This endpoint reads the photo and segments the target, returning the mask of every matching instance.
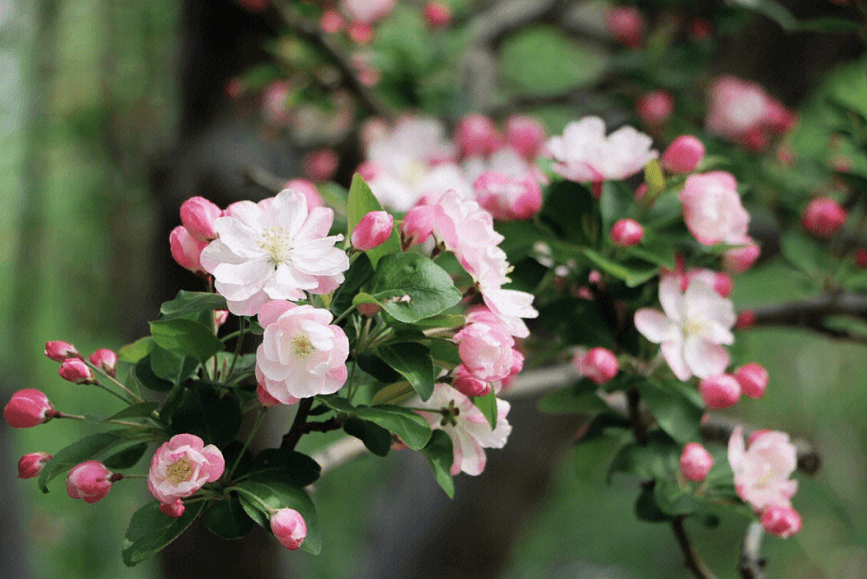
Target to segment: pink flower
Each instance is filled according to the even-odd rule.
[[[322,15],[319,24],[321,30],[327,34],[334,34],[346,29],[346,22],[341,14],[335,10],[326,10]]]
[[[307,202],[308,209],[312,210],[313,208],[325,206],[320,194],[313,182],[301,178],[288,180],[284,185],[284,189],[290,189],[302,194],[305,198]]]
[[[523,220],[531,219],[541,209],[542,201],[542,194],[538,181],[531,173],[527,173],[520,178],[516,178],[486,170],[473,184],[479,204],[491,213],[494,218],[500,221]]]
[[[620,247],[630,247],[636,245],[642,240],[644,233],[642,226],[636,221],[631,219],[621,219],[614,223],[610,233],[611,240],[616,245]]]
[[[424,17],[428,25],[433,28],[440,28],[446,26],[450,23],[452,15],[451,9],[448,5],[441,2],[430,1],[425,3],[423,10]]]
[[[589,350],[581,349],[577,352],[573,358],[573,364],[580,375],[585,376],[598,385],[608,382],[618,374],[619,370],[619,362],[616,356],[610,350],[601,347],[597,347]]]
[[[161,512],[170,517],[174,518],[178,518],[182,516],[185,510],[185,506],[181,499],[177,499],[174,503],[161,503],[158,508]]]
[[[309,152],[304,158],[302,165],[302,169],[305,175],[314,181],[323,182],[328,181],[332,178],[338,167],[340,159],[336,152],[330,148],[321,148]]]
[[[635,315],[635,324],[640,333],[653,343],[660,343],[663,355],[672,371],[680,380],[687,380],[693,375],[703,378],[723,373],[730,362],[728,354],[721,344],[732,344],[734,339],[730,330],[736,319],[732,303],[718,294],[710,287],[699,280],[693,280],[682,294],[676,276],[665,276],[660,283],[659,295],[664,313],[648,308],[639,309]]]
[[[56,362],[62,362],[69,357],[79,357],[80,355],[79,351],[71,344],[63,341],[47,341],[45,347],[45,355]]]
[[[112,377],[116,376],[116,370],[118,359],[117,353],[107,348],[103,348],[92,353],[89,359],[92,364],[100,368]]]
[[[514,340],[507,330],[498,324],[491,324],[478,322],[470,324],[454,335],[453,340],[458,346],[458,351],[462,364],[473,377],[485,382],[492,382],[505,379],[511,374]]]
[[[492,384],[488,382],[475,377],[467,368],[464,364],[460,364],[454,369],[453,386],[464,395],[473,397],[478,396],[484,396],[490,393],[493,389]]]
[[[68,358],[61,363],[59,370],[59,375],[66,380],[78,384],[91,384],[96,383],[94,373],[81,358]]]
[[[288,83],[285,81],[273,81],[266,86],[263,92],[262,96],[263,116],[268,124],[277,127],[286,125],[290,122],[291,118],[287,105],[289,93]]]
[[[565,128],[563,135],[550,138],[546,144],[555,161],[551,168],[567,180],[579,182],[599,182],[609,180],[623,180],[641,171],[648,162],[658,157],[658,153],[651,149],[653,139],[629,126],[622,127],[607,137],[605,135],[605,123],[601,118],[591,116],[570,124]]]
[[[350,24],[348,31],[349,38],[356,44],[361,45],[367,44],[372,40],[375,33],[373,25],[369,23],[360,21],[355,21]]]
[[[710,409],[720,409],[729,407],[737,403],[741,395],[741,387],[738,381],[733,376],[726,374],[717,374],[719,375],[710,376],[700,381],[699,386],[699,391],[706,405]]]
[[[802,216],[801,222],[804,229],[815,236],[823,238],[828,238],[832,237],[838,233],[845,223],[847,219],[847,213],[845,209],[833,199],[828,197],[814,199],[808,204]]]
[[[511,427],[506,419],[510,406],[508,402],[497,399],[498,419],[496,428],[492,429],[487,419],[468,397],[446,384],[437,383],[431,397],[425,402],[416,397],[407,403],[410,407],[430,409],[430,411],[419,411],[433,429],[442,429],[453,441],[454,459],[451,472],[454,475],[462,471],[470,475],[478,475],[483,471],[486,463],[485,448],[503,448],[511,431]]]
[[[723,137],[731,141],[739,141],[752,130],[759,129],[765,117],[769,98],[760,85],[731,76],[721,76],[710,85],[708,92],[709,96],[708,111],[706,122],[706,128],[709,133]]]
[[[742,205],[737,190],[737,184],[733,176],[726,172],[711,172],[703,174],[688,176],[684,188],[679,195],[679,199],[683,205],[684,219],[689,230],[702,245],[713,245],[721,243],[734,244],[745,243],[751,239],[746,235],[750,217]]]
[[[433,210],[431,206],[423,205],[419,205],[410,210],[405,216],[400,229],[402,243],[402,247],[405,249],[415,244],[420,244],[425,242],[429,238],[433,231]]]
[[[675,103],[673,96],[667,91],[661,90],[657,90],[645,94],[640,97],[636,104],[637,112],[642,121],[653,127],[657,127],[666,123],[674,111]]]
[[[755,263],[760,255],[761,251],[758,245],[750,238],[748,243],[741,247],[731,249],[726,251],[723,256],[723,265],[725,269],[733,273],[742,273],[750,269]]]
[[[381,19],[393,9],[397,0],[341,0],[341,9],[348,15],[351,20],[367,23],[374,23]]]
[[[201,253],[208,244],[206,242],[200,241],[191,236],[184,226],[176,226],[170,234],[170,248],[172,256],[179,265],[185,269],[194,273],[204,273],[200,260]]]
[[[333,245],[343,236],[327,236],[333,220],[333,210],[319,206],[308,211],[306,198],[301,193],[285,190],[275,197],[256,203],[244,201],[233,204],[228,210],[228,214],[214,222],[219,235],[202,253],[202,263],[206,270],[214,275],[216,289],[226,297],[229,311],[236,315],[253,315],[263,303],[270,299],[300,300],[306,297],[305,292],[319,294],[332,292],[342,282],[349,263],[346,253]]]
[[[642,14],[636,7],[616,6],[607,10],[605,14],[605,24],[612,35],[618,40],[627,46],[632,47],[637,47],[642,43],[644,36],[645,23]]]
[[[695,170],[703,158],[705,153],[705,148],[702,142],[694,136],[688,135],[681,135],[674,140],[664,152],[662,158],[662,164],[665,169],[674,173],[690,173]]]
[[[147,480],[148,488],[152,495],[162,503],[175,504],[177,500],[193,495],[197,491],[207,482],[214,482],[222,476],[225,468],[225,461],[219,449],[212,444],[205,446],[202,439],[192,434],[178,434],[160,446],[152,458]]]
[[[679,461],[681,472],[685,478],[694,482],[700,482],[704,480],[712,467],[714,463],[714,459],[706,449],[701,444],[692,442],[685,445]]]
[[[10,400],[4,408],[4,417],[13,428],[22,428],[33,427],[46,422],[59,414],[43,392],[35,389],[22,389],[14,393]]]
[[[505,120],[503,140],[506,146],[512,148],[528,160],[535,159],[546,140],[546,129],[539,121],[532,117],[519,115],[514,115]]]
[[[238,4],[251,11],[256,12],[262,11],[266,9],[268,5],[268,0],[237,0]]]
[[[744,394],[753,398],[757,399],[762,397],[767,386],[769,379],[768,373],[766,369],[757,363],[749,363],[740,367],[735,371],[734,376],[740,385]]]
[[[758,437],[745,449],[742,427],[737,426],[730,437],[728,448],[728,459],[734,473],[734,484],[738,496],[753,507],[756,512],[761,512],[773,506],[789,506],[791,497],[797,492],[797,481],[789,480],[797,465],[797,455],[795,446],[789,441],[788,435],[782,432],[767,432]]]
[[[18,479],[25,479],[33,478],[39,475],[45,463],[53,458],[53,455],[45,452],[36,452],[27,454],[21,457],[18,463]]]
[[[473,114],[460,120],[455,130],[455,140],[462,157],[485,157],[494,152],[500,146],[500,137],[492,120],[486,116],[479,114]]]
[[[216,205],[210,201],[200,196],[196,196],[188,199],[183,203],[180,209],[180,217],[183,225],[187,230],[191,236],[198,240],[207,242],[217,238],[217,233],[214,227],[214,221],[221,216],[222,210]]]
[[[393,216],[384,211],[370,211],[358,223],[351,234],[351,244],[356,250],[363,251],[367,251],[383,244],[389,237],[393,230]]]
[[[764,510],[761,516],[761,523],[763,528],[769,533],[783,538],[787,538],[797,534],[800,530],[802,525],[802,521],[800,516],[794,508],[786,505],[774,505]]]
[[[300,546],[305,538],[307,533],[307,528],[306,523],[302,515],[297,511],[290,508],[284,508],[278,510],[271,515],[270,522],[270,526],[273,533],[282,546],[290,550],[297,550]]]
[[[863,269],[867,267],[867,248],[857,248],[854,254],[855,262],[856,266]]]
[[[68,494],[73,499],[81,499],[90,504],[97,502],[105,497],[111,489],[114,476],[100,461],[90,460],[77,465],[68,472],[66,485]]]
[[[749,310],[744,310],[738,314],[736,319],[735,328],[740,330],[744,329],[748,329],[754,325],[756,321],[756,315],[754,311],[747,309]]]
[[[265,304],[259,314],[259,322],[265,328],[262,344],[258,347],[256,357],[256,379],[272,397],[284,404],[294,404],[298,399],[337,392],[347,380],[346,360],[349,352],[349,341],[340,326],[329,325],[334,316],[327,310],[315,308],[309,305],[300,306],[277,300]]]

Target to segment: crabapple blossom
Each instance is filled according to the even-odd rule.
[[[283,546],[290,550],[297,550],[301,545],[307,534],[307,528],[306,523],[302,515],[296,510],[289,508],[284,508],[278,510],[271,515],[270,520],[270,527],[274,535]]]
[[[728,459],[734,474],[734,486],[739,497],[750,505],[757,513],[774,506],[789,506],[791,497],[796,493],[798,485],[797,481],[789,480],[797,465],[797,451],[786,433],[774,431],[765,432],[756,438],[745,448],[742,428],[737,426],[730,437],[728,447]]]
[[[216,327],[220,327],[225,324],[228,319],[229,311],[224,309],[214,310],[214,322]]]
[[[494,218],[500,221],[525,220],[530,219],[541,209],[542,201],[542,194],[537,179],[530,173],[525,173],[521,178],[516,178],[490,171],[486,171],[476,179],[473,185],[479,204],[491,213]]]
[[[734,339],[731,331],[736,319],[732,302],[722,297],[701,280],[692,280],[684,293],[680,291],[679,283],[675,276],[664,276],[660,283],[659,296],[664,312],[644,307],[635,313],[635,324],[640,333],[653,343],[660,343],[663,355],[672,371],[680,380],[687,380],[693,375],[703,378],[723,373],[729,362],[728,353],[720,344],[732,344]]]
[[[234,203],[227,211],[227,215],[216,220],[215,226],[220,236],[202,252],[202,264],[206,270],[214,275],[216,289],[226,297],[229,311],[237,315],[253,315],[263,303],[270,299],[300,300],[305,298],[305,292],[319,294],[332,292],[342,282],[349,263],[346,253],[333,245],[343,236],[326,236],[333,220],[333,210],[319,206],[308,211],[305,195],[286,189],[273,198],[254,203],[246,201]]]
[[[325,10],[322,15],[319,22],[320,29],[327,34],[334,34],[344,30],[346,26],[346,22],[342,15],[337,10]]]
[[[95,383],[95,375],[89,366],[81,358],[68,358],[61,363],[58,374],[65,380],[78,384],[91,384]]]
[[[302,169],[304,174],[314,181],[324,182],[330,180],[336,171],[338,167],[340,159],[336,152],[330,148],[320,148],[310,152],[303,158]]]
[[[670,92],[662,90],[657,90],[645,94],[640,97],[636,104],[636,109],[638,114],[642,121],[653,127],[661,126],[666,123],[674,111],[675,104],[674,99]]]
[[[378,21],[388,14],[394,7],[397,0],[341,0],[341,9],[348,15],[351,20],[367,23],[374,23]]]
[[[749,363],[740,367],[735,371],[734,376],[740,385],[744,394],[753,398],[757,399],[762,397],[767,386],[769,379],[768,373],[766,369],[757,363]]]
[[[710,85],[708,92],[709,97],[706,127],[709,133],[720,136],[732,141],[738,141],[752,129],[758,128],[764,118],[769,99],[762,87],[755,83],[745,81],[733,76],[726,75],[718,78]]]
[[[199,196],[188,198],[181,206],[180,213],[181,222],[191,236],[198,240],[207,242],[217,238],[217,233],[214,227],[214,221],[221,216],[222,211],[217,205],[206,199]]]
[[[90,355],[89,359],[92,364],[100,368],[112,377],[116,376],[116,370],[118,359],[117,353],[107,348],[103,348],[96,351]]]
[[[579,350],[573,358],[573,364],[580,375],[586,377],[598,385],[608,382],[616,376],[619,371],[619,362],[616,356],[610,350],[600,347],[596,347],[587,351]]]
[[[609,180],[623,180],[641,171],[648,162],[658,157],[658,152],[651,149],[653,139],[629,126],[622,127],[605,137],[605,122],[599,117],[590,116],[569,124],[564,130],[563,135],[550,138],[547,143],[547,147],[554,159],[552,169],[567,180],[579,182],[599,182]]]
[[[636,221],[631,219],[620,219],[614,223],[610,233],[611,240],[616,245],[622,247],[630,247],[639,243],[642,239],[644,235],[643,227]]]
[[[190,496],[200,489],[207,482],[214,482],[222,476],[225,468],[225,462],[222,454],[218,448],[212,444],[205,446],[202,439],[192,434],[178,434],[159,447],[152,458],[147,479],[147,486],[152,495],[162,503],[175,504],[177,500]]]
[[[4,417],[13,428],[22,428],[33,427],[46,422],[59,414],[44,393],[35,389],[23,389],[15,392],[4,408]]]
[[[470,324],[455,334],[453,340],[458,346],[458,352],[463,366],[474,377],[485,382],[491,382],[506,379],[511,373],[513,354],[514,339],[506,329],[498,324],[492,324],[480,322]]]
[[[307,202],[308,209],[312,210],[313,208],[325,206],[324,205],[322,198],[314,183],[306,179],[297,178],[286,181],[283,187],[285,189],[290,189],[304,195]]]
[[[838,202],[831,198],[827,197],[823,197],[814,199],[808,204],[802,216],[801,221],[803,228],[810,233],[821,238],[828,238],[832,237],[838,233],[845,223],[847,218],[847,212]]]
[[[287,102],[289,95],[289,84],[285,81],[273,81],[266,86],[262,94],[262,103],[263,115],[267,123],[271,126],[277,127],[286,125],[291,121],[291,116],[287,106]]]
[[[754,310],[747,309],[740,312],[737,316],[735,324],[735,329],[747,329],[753,326],[756,322],[756,315]]]
[[[468,397],[454,388],[442,383],[437,383],[431,396],[426,402],[416,397],[408,402],[409,406],[416,408],[418,413],[425,418],[433,429],[441,429],[450,437],[453,443],[454,460],[451,469],[453,476],[461,472],[471,475],[478,475],[483,471],[486,463],[485,448],[503,448],[511,431],[511,427],[506,418],[510,408],[509,402],[497,399],[498,418],[496,428],[492,429],[487,419]]]
[[[159,510],[166,515],[173,518],[178,518],[182,516],[185,510],[185,506],[181,499],[177,499],[174,503],[160,503]]]
[[[431,206],[425,205],[419,205],[410,210],[405,216],[400,229],[402,243],[402,247],[405,249],[412,245],[424,243],[429,238],[433,231],[433,210]]]
[[[480,379],[474,376],[467,368],[464,364],[460,364],[454,369],[453,384],[454,388],[467,396],[484,396],[490,393],[493,389],[491,383]]]
[[[854,254],[855,262],[856,266],[860,268],[867,268],[867,248],[857,248]]]
[[[361,45],[366,44],[372,40],[375,32],[373,25],[367,22],[355,21],[349,25],[348,34],[352,42]]]
[[[425,20],[430,27],[435,28],[440,28],[446,26],[450,23],[452,15],[451,8],[443,2],[430,1],[425,3],[423,10]]]
[[[194,238],[187,230],[184,226],[177,226],[171,232],[169,238],[171,255],[180,266],[194,273],[204,273],[201,263],[200,258],[202,251],[208,246],[207,242],[201,241]]]
[[[532,117],[521,115],[513,115],[506,120],[504,127],[503,141],[506,146],[516,151],[527,159],[535,159],[545,142],[546,138],[546,129],[538,120]]]
[[[751,238],[746,245],[728,250],[723,254],[723,265],[725,269],[733,273],[742,273],[750,269],[757,260],[760,255],[761,251],[758,246]]]
[[[741,385],[733,376],[726,374],[719,374],[702,379],[699,384],[699,391],[707,407],[711,409],[720,409],[729,407],[735,404],[739,400],[741,393]]]
[[[703,143],[695,137],[690,135],[681,135],[674,140],[665,151],[662,156],[661,161],[664,168],[669,171],[675,173],[689,173],[695,170],[703,158],[705,153],[705,148]]]
[[[264,329],[263,341],[256,352],[256,378],[269,395],[284,404],[294,404],[298,399],[337,392],[344,384],[347,378],[346,362],[349,352],[349,342],[341,327],[329,324],[333,318],[331,312],[308,305],[299,306],[280,300],[265,303],[259,315],[259,321]]]
[[[492,120],[483,114],[473,114],[460,120],[456,128],[454,137],[460,153],[464,157],[484,157],[494,152],[500,146],[500,137]]]
[[[353,230],[351,237],[351,244],[354,249],[361,251],[367,251],[383,244],[389,237],[393,230],[393,216],[384,211],[371,211],[366,214],[358,223]]]
[[[768,533],[783,538],[787,538],[797,534],[800,530],[802,525],[802,521],[800,516],[794,508],[786,505],[774,505],[764,510],[760,519],[762,526]]]
[[[90,504],[97,502],[105,497],[111,489],[113,478],[121,475],[115,475],[100,462],[95,460],[90,460],[79,464],[71,469],[67,476],[66,486],[68,495],[75,499],[81,499]]]
[[[718,171],[689,176],[686,180],[684,188],[679,194],[679,199],[683,205],[684,219],[689,230],[702,245],[712,245],[720,243],[737,244],[748,242],[747,230],[750,217],[742,205],[737,190],[736,180],[730,173]]]
[[[53,458],[53,455],[45,452],[36,452],[24,455],[19,459],[18,466],[18,479],[24,479],[33,478],[39,475],[45,463]]]
[[[685,479],[695,482],[703,482],[714,463],[714,459],[706,449],[699,443],[691,442],[686,444],[679,460],[680,470]]]
[[[645,22],[641,13],[637,8],[624,6],[615,6],[607,10],[605,14],[605,23],[612,36],[627,46],[632,47],[637,47],[643,42],[645,27]]]
[[[45,347],[45,355],[49,358],[57,362],[63,362],[66,358],[73,357],[79,357],[80,355],[79,351],[72,344],[62,341],[47,341]]]

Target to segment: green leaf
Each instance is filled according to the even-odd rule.
[[[596,392],[598,387],[589,379],[585,378],[574,385],[560,390],[542,398],[537,405],[538,409],[543,412],[559,414],[578,413],[585,413],[591,415],[595,415],[608,409],[604,402],[600,399]]]
[[[372,211],[383,211],[382,207],[363,178],[356,172],[351,183],[347,205],[347,220],[348,224],[347,239],[350,239],[353,231],[357,225],[366,214]],[[389,238],[381,245],[365,252],[373,266],[376,267],[380,259],[387,255],[400,252],[400,242],[397,232],[393,229]]]
[[[414,450],[419,450],[425,447],[431,436],[431,430],[427,421],[417,413],[402,407],[390,405],[378,405],[373,407],[361,406],[356,408],[357,416],[374,423],[398,435],[403,442],[410,448]]]
[[[48,493],[47,484],[57,476],[82,462],[98,458],[102,454],[126,441],[123,430],[116,430],[87,436],[67,446],[55,453],[52,459],[45,463],[38,480],[38,486],[43,493]]]
[[[466,322],[466,317],[458,314],[439,314],[420,320],[413,325],[414,328],[420,328],[424,329],[429,328],[455,328],[464,325]]]
[[[601,219],[596,201],[590,191],[581,185],[570,181],[556,181],[549,186],[539,216],[540,222],[549,228],[559,239],[575,245],[584,246],[593,246],[601,231]]]
[[[242,506],[247,514],[256,522],[265,528],[269,529],[270,509],[292,508],[300,513],[304,519],[307,527],[307,535],[300,548],[315,555],[321,551],[321,540],[316,509],[310,498],[304,490],[290,484],[276,476],[263,474],[237,483],[233,488],[237,491]]]
[[[644,283],[654,277],[659,273],[659,266],[654,264],[650,264],[642,260],[635,259],[631,259],[624,261],[614,261],[589,248],[583,248],[582,253],[595,265],[607,273],[624,281],[628,287],[636,287]]]
[[[675,247],[671,240],[658,235],[655,235],[651,232],[647,232],[639,245],[623,248],[626,254],[644,261],[669,269],[674,270],[676,266],[675,257],[676,254]]]
[[[632,217],[636,206],[634,193],[623,182],[606,181],[603,186],[603,192],[599,202],[602,224],[605,232],[610,232],[614,223],[620,219]]]
[[[331,306],[331,310],[336,317],[342,313],[355,303],[353,299],[361,287],[373,275],[374,271],[369,258],[366,254],[361,254],[354,259],[348,271],[346,272],[344,281],[335,292]]]
[[[141,386],[157,392],[165,392],[171,390],[174,382],[158,377],[153,370],[154,361],[149,354],[137,362],[133,369],[132,374],[134,378]]]
[[[656,501],[654,488],[650,486],[643,486],[639,495],[636,501],[635,508],[636,515],[639,520],[647,522],[666,522],[670,521],[674,518],[662,511]]]
[[[253,526],[254,522],[246,513],[237,496],[231,496],[223,500],[213,502],[212,506],[204,513],[203,523],[208,529],[221,538],[232,540],[241,538],[247,535]]]
[[[373,297],[391,315],[400,322],[413,323],[440,313],[456,305],[461,300],[461,294],[455,287],[449,274],[427,257],[416,253],[389,254],[381,259],[374,275],[364,287],[364,292]]]
[[[160,416],[169,426],[170,434],[190,433],[200,437],[207,444],[214,444],[221,448],[233,442],[241,427],[242,414],[237,401],[227,396],[222,398],[210,387],[191,384],[181,390],[171,405],[167,404]]]
[[[250,472],[259,473],[263,475],[277,475],[288,483],[301,487],[311,484],[319,478],[321,470],[320,465],[310,457],[302,453],[293,450],[276,448],[263,450],[256,457]]]
[[[662,431],[654,431],[649,434],[644,445],[634,441],[623,445],[611,464],[608,474],[609,482],[615,473],[622,472],[634,475],[644,479],[667,477],[677,472],[679,468],[679,459],[682,447]]]
[[[643,201],[647,203],[652,203],[664,191],[666,186],[664,174],[661,165],[656,159],[648,163],[644,169],[645,182],[648,188]]]
[[[569,344],[580,344],[585,347],[605,347],[610,349],[615,347],[615,338],[605,317],[600,302],[593,300],[587,300],[568,297],[554,300],[539,308],[539,323],[548,330],[560,336]]]
[[[671,516],[682,515],[688,515],[702,507],[702,501],[689,490],[682,488],[676,483],[672,481],[661,479],[657,479],[653,491],[656,506],[664,513]]]
[[[169,517],[159,510],[159,501],[154,500],[146,504],[133,514],[123,542],[122,558],[125,564],[131,567],[153,556],[178,537],[198,516],[205,505],[204,501],[194,502],[187,505],[183,514],[177,518]]]
[[[154,345],[153,338],[149,337],[144,337],[130,344],[124,346],[118,350],[118,357],[119,361],[135,364],[148,355],[152,350]]]
[[[166,381],[171,385],[182,383],[187,378],[195,371],[199,363],[195,358],[182,356],[168,351],[161,347],[155,345],[153,350],[149,356],[141,361],[149,360],[150,367],[152,375],[162,381]],[[141,371],[142,379],[147,378],[146,373]],[[160,384],[156,383],[152,385],[154,390]],[[139,376],[138,368],[135,376]]]
[[[831,263],[827,252],[819,242],[799,232],[786,232],[781,239],[781,250],[785,259],[795,267],[811,277],[819,275],[829,267]]]
[[[154,411],[158,406],[158,402],[141,402],[132,405],[106,418],[105,420],[109,420],[144,417],[150,417]]]
[[[496,393],[493,390],[487,394],[488,395],[472,397],[472,402],[485,416],[492,429],[496,428],[498,416]]]
[[[454,482],[450,471],[454,461],[453,446],[452,442],[449,436],[442,430],[437,429],[433,431],[430,440],[423,450],[432,471],[437,482],[450,498],[454,498]]]
[[[435,380],[433,363],[429,348],[419,343],[400,343],[377,347],[377,352],[384,362],[408,380],[422,400],[428,400],[433,393]]]
[[[102,461],[105,466],[112,471],[131,468],[137,464],[147,450],[149,443],[140,443],[124,449],[110,456]]]
[[[437,339],[429,342],[428,345],[432,358],[435,360],[449,364],[457,365],[462,363],[459,356],[458,347],[455,343],[450,340],[445,340]]]
[[[353,415],[345,421],[343,428],[346,433],[362,441],[367,449],[372,453],[378,456],[386,456],[390,450],[392,442],[392,437],[389,431],[369,421],[363,420]]]
[[[191,314],[198,314],[205,311],[222,310],[227,309],[226,299],[222,295],[206,292],[192,292],[180,290],[175,299],[162,304],[160,311],[160,320],[165,321],[188,316]]]
[[[204,362],[223,349],[223,343],[205,326],[195,321],[184,319],[173,319],[169,320],[162,320],[150,323],[151,332],[156,344],[170,352],[196,358],[199,362]]]
[[[833,33],[856,33],[862,28],[859,22],[841,18],[825,17],[803,21],[799,21],[786,7],[774,0],[733,0],[733,3],[741,6],[749,10],[757,12],[767,17],[775,22],[788,32],[802,32],[809,31]]]
[[[662,429],[674,439],[682,443],[698,440],[699,436],[699,426],[704,410],[704,406],[698,404],[679,390],[648,380],[637,384],[638,389],[644,401]]]

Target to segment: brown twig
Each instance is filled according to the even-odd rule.
[[[311,397],[300,400],[296,415],[290,430],[283,437],[280,448],[293,450],[305,432],[307,424],[306,420],[315,398]]]
[[[753,520],[748,527],[743,543],[741,559],[737,568],[743,579],[766,579],[766,570],[765,572],[766,560],[760,554],[761,541],[764,533],[761,524]]]
[[[714,575],[706,565],[690,542],[685,530],[683,523],[686,515],[681,515],[672,520],[672,528],[685,558],[686,567],[699,579],[715,579]]]

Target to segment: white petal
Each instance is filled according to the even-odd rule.
[[[670,342],[679,339],[681,334],[678,325],[667,317],[661,312],[648,308],[642,308],[636,312],[634,320],[636,327],[641,334],[651,342],[656,343]]]
[[[703,378],[724,373],[729,363],[729,355],[723,347],[698,336],[690,336],[685,340],[683,351],[684,360],[692,372],[699,378]]]
[[[670,368],[677,378],[683,381],[687,380],[693,375],[684,358],[683,349],[683,341],[679,339],[675,341],[666,342],[661,345],[661,350],[664,357]]]

